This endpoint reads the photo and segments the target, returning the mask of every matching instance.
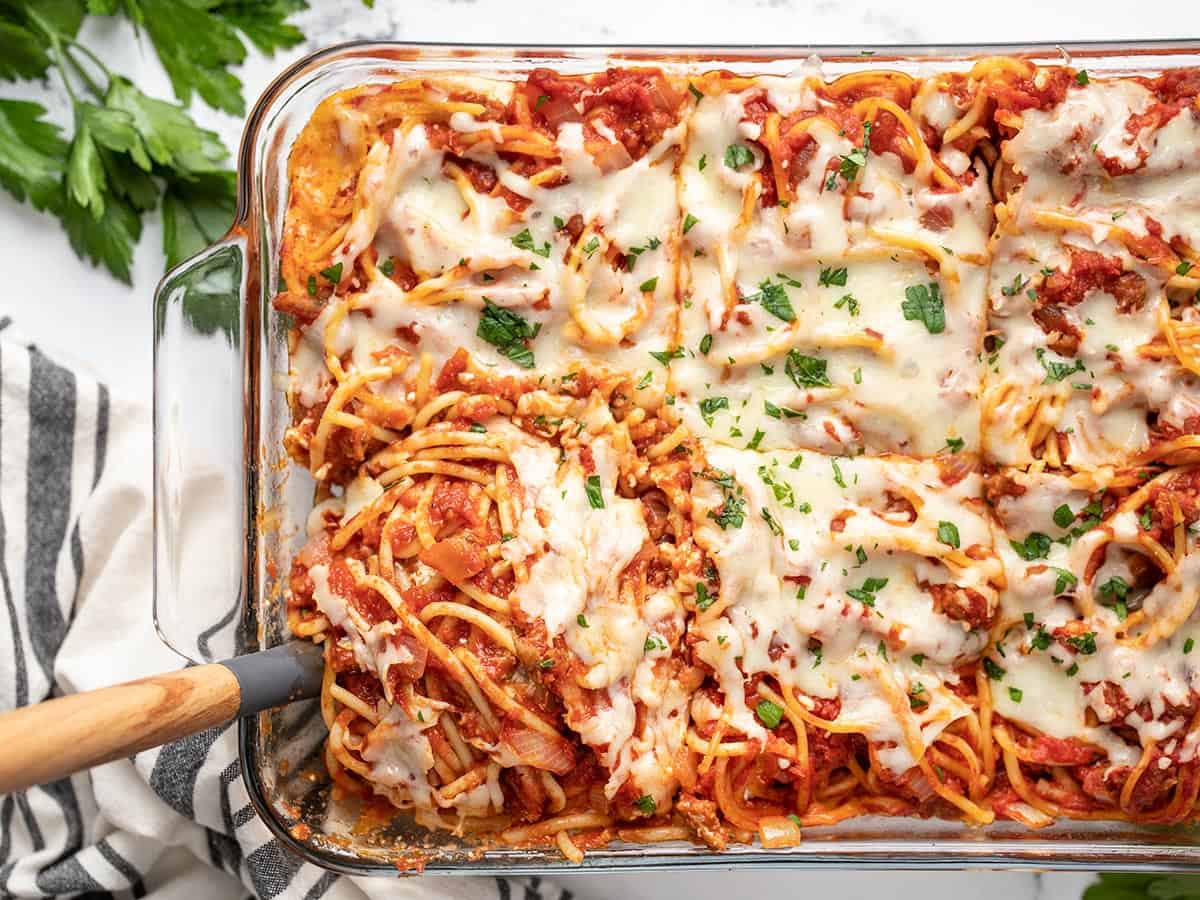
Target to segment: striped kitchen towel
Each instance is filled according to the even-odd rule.
[[[113,397],[94,379],[57,363],[14,335],[7,319],[0,319],[0,583],[9,622],[0,629],[0,708],[6,709],[179,667],[183,661],[158,641],[151,621],[151,437],[148,411]],[[356,879],[336,876],[297,859],[276,843],[252,810],[241,777],[234,726],[225,726],[42,787],[0,797],[0,895],[7,897],[98,897],[210,898],[255,896],[263,898],[459,898],[469,900],[567,900],[569,892],[535,879],[432,878]]]

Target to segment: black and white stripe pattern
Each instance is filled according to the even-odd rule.
[[[0,626],[0,710],[33,703],[61,693],[89,689],[179,666],[179,659],[159,644],[150,617],[150,429],[147,411],[113,401],[103,386],[12,337],[8,319],[0,319],[0,584],[8,623]],[[254,813],[242,781],[234,726],[225,726],[26,792],[0,797],[0,897],[242,897],[355,900],[362,897],[460,898],[464,900],[570,900],[569,892],[535,879],[348,879],[301,862],[276,843]]]

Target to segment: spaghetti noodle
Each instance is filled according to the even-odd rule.
[[[339,797],[410,812],[423,825],[508,844],[553,846],[571,861],[612,840],[795,845],[806,830],[869,814],[954,817],[974,826],[1009,818],[1036,829],[1063,817],[1175,822],[1194,818],[1200,783],[1200,695],[1191,661],[1200,623],[1200,322],[1194,310],[1200,74],[1187,70],[1154,78],[1093,79],[1077,70],[996,57],[926,78],[868,70],[825,81],[815,64],[786,77],[628,69],[572,77],[537,69],[522,83],[448,75],[354,88],[323,102],[293,148],[277,310],[292,315],[288,451],[316,480],[315,504],[286,591],[292,631],[325,647],[326,764]]]

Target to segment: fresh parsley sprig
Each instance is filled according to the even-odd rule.
[[[144,215],[158,208],[163,215],[163,253],[171,267],[218,238],[232,222],[236,201],[235,174],[225,167],[229,154],[216,133],[199,127],[183,106],[148,96],[111,68],[78,37],[86,15],[124,17],[149,38],[171,82],[176,98],[186,106],[195,94],[217,110],[240,116],[246,110],[241,82],[228,68],[245,60],[247,40],[266,54],[298,44],[304,35],[285,18],[306,6],[303,0],[223,0],[179,3],[167,0],[0,0],[0,31],[5,49],[0,55],[0,80],[53,78],[68,98],[73,121],[66,133],[46,118],[46,109],[37,103],[0,99],[0,183],[14,198],[59,217],[75,251],[129,284],[133,251],[140,237]]]

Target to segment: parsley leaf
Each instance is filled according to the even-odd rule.
[[[1085,632],[1083,634],[1072,636],[1066,638],[1066,643],[1075,649],[1082,655],[1093,655],[1096,651],[1095,636],[1095,632]]]
[[[669,366],[670,360],[677,359],[684,357],[684,351],[682,347],[677,347],[667,351],[650,351],[650,355],[661,364],[664,366]]]
[[[755,712],[757,717],[767,728],[774,729],[782,722],[784,710],[779,706],[768,700],[762,700],[756,705]]]
[[[909,286],[904,293],[906,298],[901,305],[905,320],[922,322],[930,334],[939,334],[945,331],[945,321],[944,304],[937,283],[933,282],[926,284]]]
[[[725,166],[735,170],[743,166],[754,162],[754,153],[747,147],[740,144],[732,144],[727,147],[724,157]]]
[[[699,407],[702,417],[707,425],[711,428],[713,423],[713,417],[718,410],[725,409],[729,409],[729,402],[727,397],[721,396],[705,398],[699,402]]]
[[[802,354],[797,349],[791,349],[788,354],[785,365],[785,372],[797,387],[833,387],[827,375],[827,361],[816,357],[812,357]]]
[[[0,99],[0,184],[19,201],[29,200],[37,209],[45,210],[56,206],[60,199],[59,178],[65,167],[68,145],[61,138],[57,126],[42,119],[46,112],[43,106],[30,102]]]
[[[1053,521],[1058,527],[1066,529],[1070,527],[1074,521],[1075,516],[1067,504],[1062,504],[1053,511]]]
[[[646,815],[654,815],[657,810],[657,804],[653,797],[649,795],[643,795],[636,800],[633,805]]]
[[[1047,374],[1042,384],[1047,384],[1060,382],[1075,372],[1086,371],[1082,360],[1076,359],[1073,364],[1069,364],[1046,358],[1047,350],[1040,347],[1035,350],[1036,357]]]
[[[884,588],[888,582],[887,578],[868,577],[861,587],[847,590],[847,594],[852,598],[862,603],[867,607],[874,608],[876,603],[876,594]]]
[[[939,521],[937,531],[937,537],[940,542],[956,549],[960,548],[960,536],[957,527],[954,523],[947,521]]]
[[[534,355],[525,342],[536,337],[541,328],[540,323],[531,326],[525,318],[515,312],[496,305],[485,298],[485,306],[477,329],[476,336],[496,347],[499,352],[522,368],[530,369],[534,367]]]
[[[1020,558],[1026,561],[1030,561],[1047,558],[1052,543],[1049,537],[1039,532],[1031,532],[1022,543],[1011,539],[1010,545]]]
[[[766,279],[759,284],[759,291],[744,298],[746,302],[759,302],[769,313],[786,322],[795,321],[795,313],[783,285]]]
[[[1052,566],[1051,568],[1057,575],[1055,587],[1055,596],[1060,595],[1077,585],[1078,581],[1077,577],[1070,571],[1062,568]]]
[[[845,286],[847,282],[848,272],[845,267],[835,269],[827,268],[821,269],[818,279],[819,286],[827,287],[832,286]]]
[[[586,478],[585,490],[591,507],[595,509],[603,509],[605,506],[600,479],[598,475],[591,475]]]
[[[232,172],[223,171],[188,179],[171,179],[167,181],[162,201],[163,237],[163,250],[168,268],[173,267],[216,241],[227,231],[236,211],[236,175]]]
[[[512,244],[518,248],[526,250],[547,259],[552,251],[549,242],[545,242],[540,248],[536,245],[529,229],[525,228],[511,239]]]

